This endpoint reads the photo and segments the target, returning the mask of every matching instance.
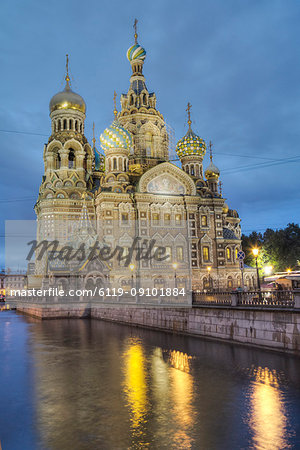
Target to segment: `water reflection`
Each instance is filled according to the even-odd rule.
[[[105,322],[72,320],[33,322],[19,316],[9,316],[11,331],[7,332],[5,321],[0,324],[0,338],[7,338],[7,345],[0,346],[0,370],[1,374],[0,393],[0,437],[3,448],[57,449],[88,450],[94,448],[109,449],[188,449],[283,448],[297,448],[296,432],[300,432],[300,373],[299,362],[296,358],[252,349],[129,327]],[[24,417],[29,408],[32,413],[26,423]],[[31,370],[24,372],[19,370],[30,365]],[[27,342],[26,350],[20,346],[21,342]],[[26,447],[19,442],[31,442]]]
[[[131,412],[131,423],[134,435],[139,436],[142,434],[142,425],[146,424],[147,402],[147,387],[146,380],[145,357],[143,353],[143,349],[141,344],[133,340],[128,346],[123,356],[124,360],[125,384],[125,394],[127,395]]]
[[[267,368],[257,367],[253,371],[256,380],[252,383],[251,396],[251,410],[249,419],[249,423],[254,435],[254,443],[257,448],[268,449],[273,450],[291,448],[288,443],[287,424],[287,413],[285,409],[283,395],[279,387],[278,378],[276,371]]]
[[[176,444],[176,448],[191,448],[192,443],[191,430],[193,427],[193,421],[195,413],[192,402],[193,400],[193,379],[190,373],[175,368],[172,368],[170,373],[172,382],[172,393],[171,391],[173,406],[173,413],[174,419],[177,425],[177,428],[174,435],[174,443]],[[182,359],[186,362],[188,360],[181,355]],[[175,362],[178,362],[177,357]],[[181,364],[179,364],[180,368]]]

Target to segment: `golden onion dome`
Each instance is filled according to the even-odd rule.
[[[205,171],[205,175],[206,179],[218,179],[220,175],[220,170],[213,164],[212,159],[210,163],[210,164],[206,170]]]
[[[67,109],[76,110],[85,113],[86,111],[86,105],[82,97],[78,94],[72,91],[69,82],[69,78],[66,78],[66,85],[64,90],[54,95],[50,101],[49,108],[51,113],[56,110],[69,110]]]
[[[229,209],[228,205],[226,204],[228,203],[224,203],[222,211],[224,214],[227,214]]]

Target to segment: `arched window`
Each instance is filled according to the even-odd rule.
[[[75,120],[75,131],[78,131],[78,122],[79,121]]]
[[[229,276],[227,280],[227,286],[228,288],[232,288],[233,286],[233,281],[231,276]]]
[[[66,130],[67,128],[67,121],[65,118],[63,121],[63,129]]]
[[[231,259],[231,250],[228,246],[226,249],[226,257],[229,262]]]
[[[207,227],[208,222],[207,219],[207,215],[202,215],[201,218],[201,226],[203,227]]]
[[[57,169],[60,169],[61,165],[61,158],[59,152],[57,155]]]
[[[195,174],[194,169],[194,165],[191,165],[191,175],[194,176]]]
[[[189,173],[189,167],[187,164],[185,167],[186,173],[190,174]]]
[[[75,164],[75,156],[74,151],[75,150],[71,149],[69,151],[69,162],[68,166],[70,170],[71,169],[74,168]]]
[[[113,170],[117,170],[117,159],[115,158],[113,158]]]
[[[239,259],[237,258],[238,252],[238,248],[235,248],[235,259]]]
[[[203,261],[205,262],[209,262],[210,258],[209,251],[209,247],[207,246],[203,246],[202,252],[203,256]]]
[[[151,133],[150,132],[146,132],[145,137],[145,143],[146,155],[149,156],[153,156],[153,137]]]

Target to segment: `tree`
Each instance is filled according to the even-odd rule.
[[[252,248],[257,247],[261,250],[258,257],[258,264],[260,268],[267,265],[272,265],[275,272],[284,271],[288,268],[297,268],[300,255],[300,229],[299,224],[289,223],[286,228],[275,230],[269,228],[263,233],[252,232],[249,236],[242,235],[242,247],[246,254],[245,263],[251,266],[255,267],[255,259],[252,253]]]

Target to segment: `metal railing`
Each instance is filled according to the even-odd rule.
[[[237,291],[231,292],[213,292],[193,291],[192,296],[192,301],[194,306],[200,305],[215,306],[234,306],[270,308],[295,308],[295,291],[287,290],[281,291],[255,291],[243,292]],[[298,291],[297,293],[298,297],[300,294]]]
[[[229,292],[217,292],[219,293],[211,292],[197,291],[193,291],[192,295],[192,299],[193,305],[224,305],[231,306],[232,302],[232,294]]]

